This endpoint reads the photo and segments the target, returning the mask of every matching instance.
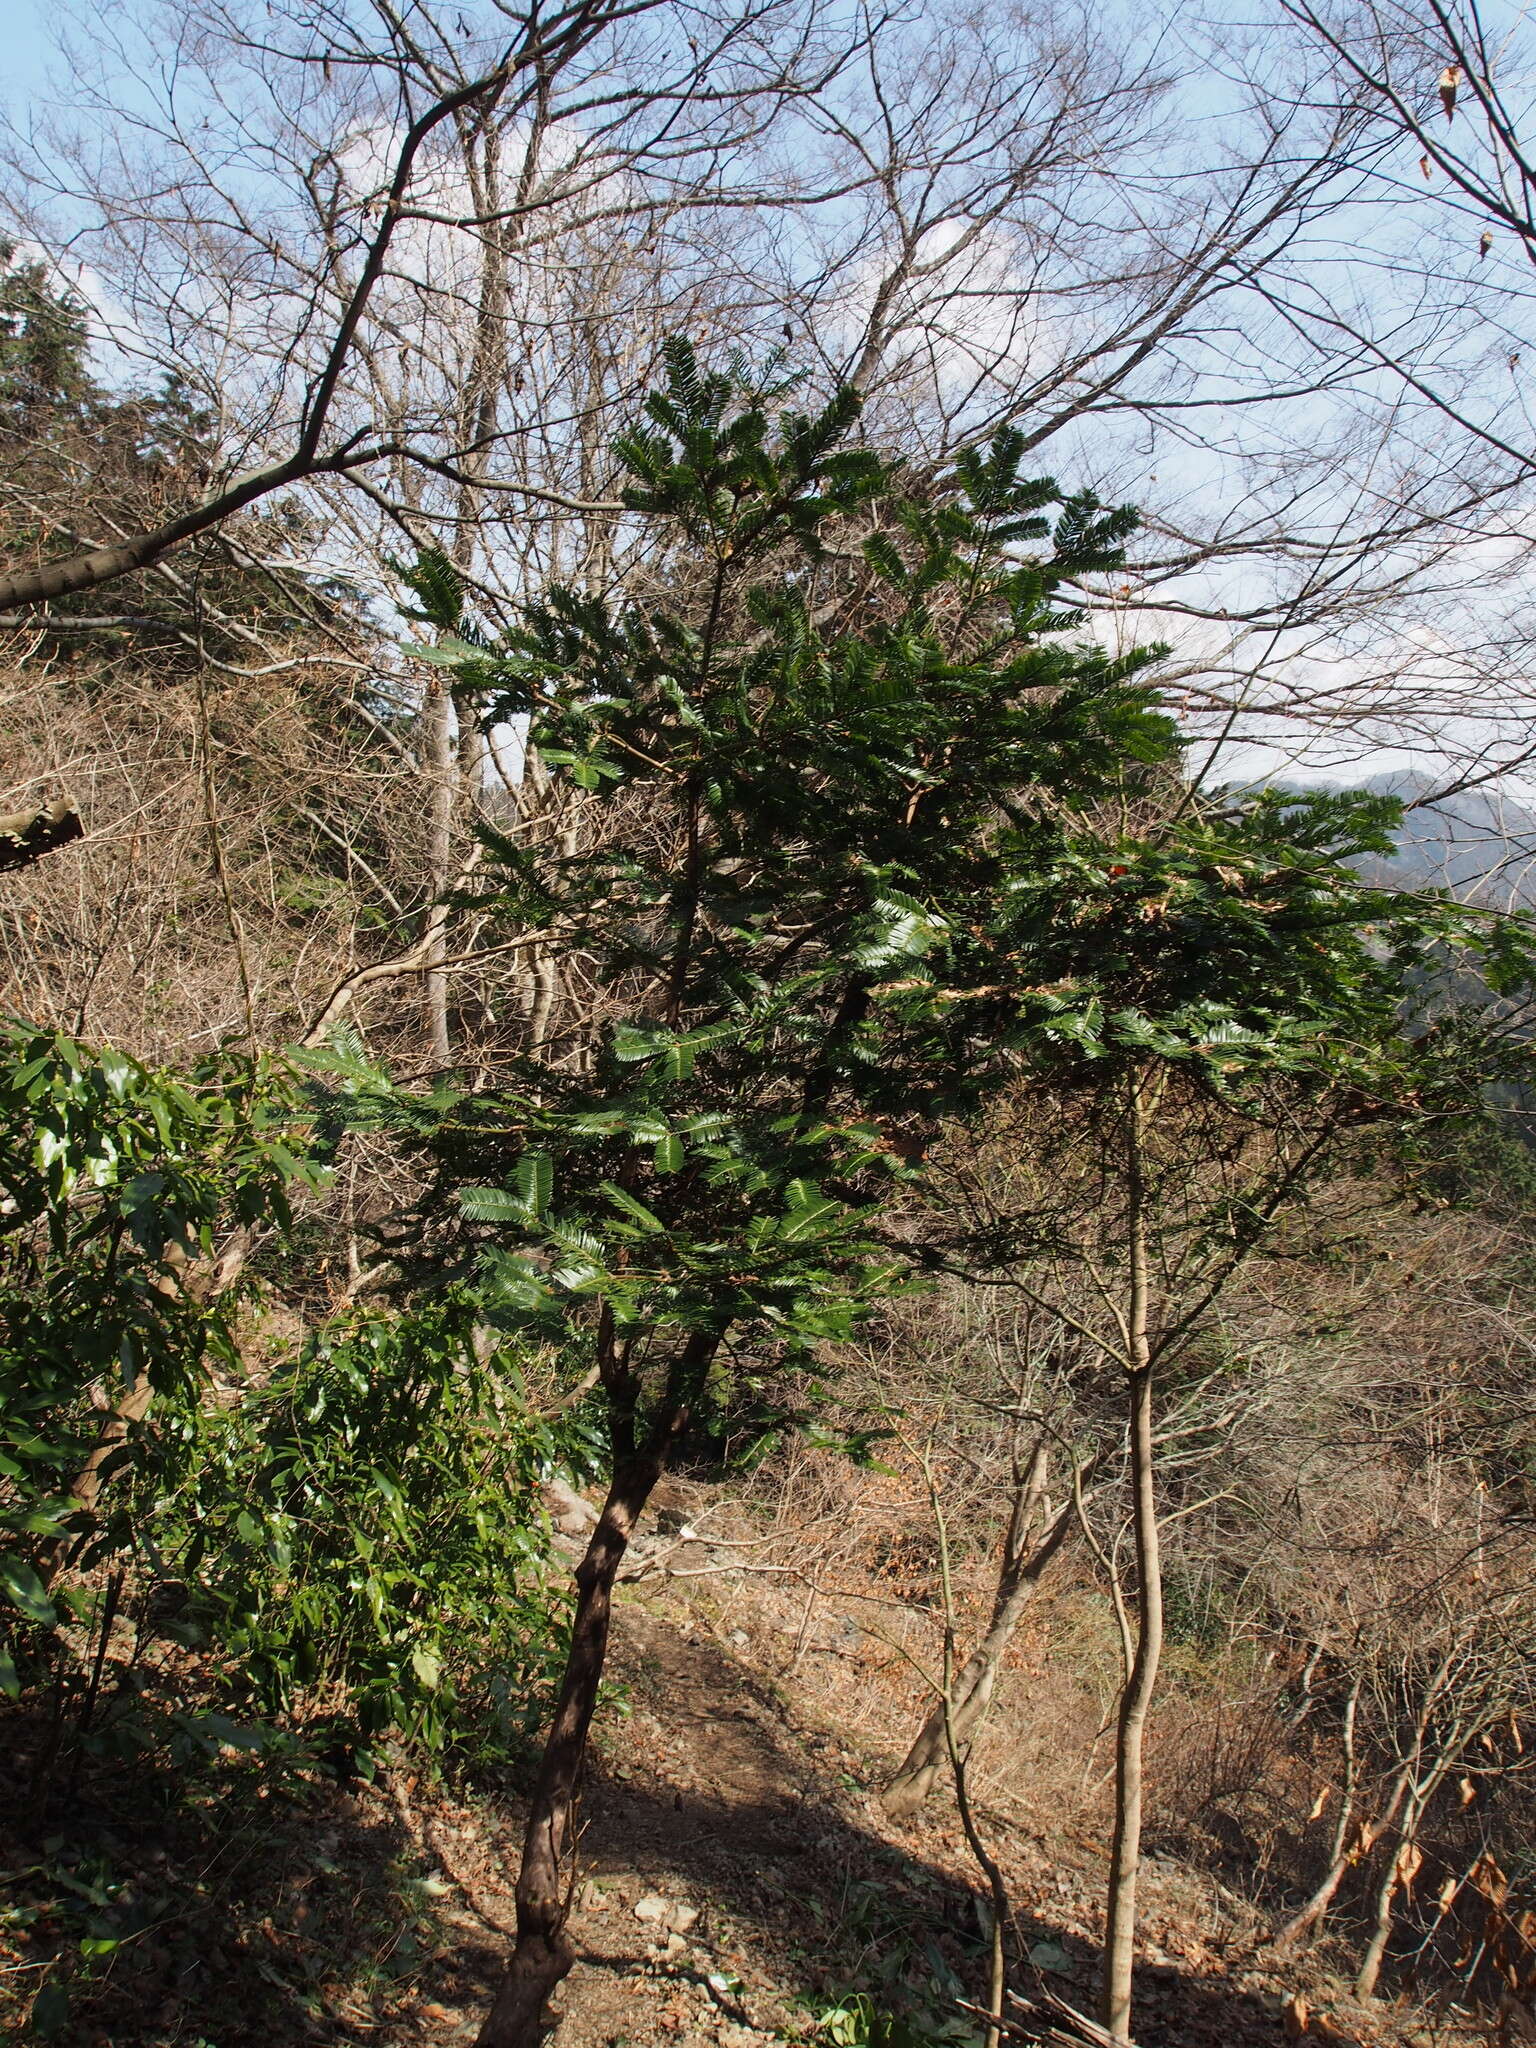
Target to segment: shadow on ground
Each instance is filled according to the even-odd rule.
[[[489,1789],[473,1806],[416,1794],[426,1832],[381,1790],[275,1773],[231,1751],[181,1768],[155,1756],[88,1763],[73,1794],[41,1806],[28,1792],[29,1765],[47,1730],[14,1712],[0,1732],[0,1854],[8,1880],[0,1920],[4,2028],[21,2033],[35,1988],[44,1987],[41,2032],[74,2048],[307,2048],[307,2044],[469,2042],[506,1956],[517,1805]],[[779,1698],[707,1637],[631,1608],[622,1621],[616,1659],[634,1707],[628,1722],[610,1716],[585,1801],[582,1857],[587,1883],[572,1927],[582,1959],[562,1992],[554,2048],[635,2048],[806,2037],[817,2010],[848,1988],[868,1990],[895,2012],[941,2007],[957,1992],[978,1997],[985,1971],[975,1887],[894,1836],[847,1767],[835,1731],[793,1727]],[[1220,1978],[1143,1967],[1138,1981],[1140,2048],[1266,2048],[1282,2039],[1276,2016]],[[1044,1909],[1018,1916],[1024,1944],[1051,1956],[1050,1987],[1086,2007],[1097,1956]],[[632,1909],[648,1893],[695,1906],[700,1915],[671,1953]]]
[[[848,1987],[869,1989],[894,2011],[935,2009],[947,1980],[975,1999],[986,1977],[975,1888],[886,1833],[867,1792],[845,1774],[835,1734],[791,1727],[778,1699],[707,1637],[632,1610],[624,1616],[617,1656],[635,1707],[630,1728],[608,1742],[584,1802],[583,1869],[607,1897],[604,1910],[578,1910],[572,1927],[581,1959],[558,1999],[564,2015],[550,2048],[634,2048],[681,2038],[731,2038],[731,2019],[802,2035],[815,2009]],[[1143,1966],[1139,1981],[1139,2048],[1268,2048],[1284,2039],[1276,2013],[1221,1979]],[[1026,1947],[1052,1950],[1059,1972],[1040,1981],[1082,2008],[1089,2004],[1097,1952],[1041,1914],[1024,1911],[1018,1921]],[[701,1908],[687,1951],[668,1961],[632,1909],[648,1893]],[[443,1995],[454,2005],[480,2009],[494,1982],[482,1969],[458,1968],[445,1978]],[[708,1974],[746,1980],[740,1998],[688,1999],[684,1994]]]
[[[43,1721],[12,1709],[0,1728],[0,2032],[87,2048],[279,2048],[417,2038],[394,2024],[419,2003],[419,1983],[440,1954],[437,1902],[398,1814],[384,1794],[270,1768],[235,1751],[178,1763],[161,1754],[91,1758],[42,1799],[32,1767],[49,1734]]]

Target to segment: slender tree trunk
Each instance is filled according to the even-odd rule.
[[[535,2048],[543,2033],[541,2010],[574,1963],[575,1951],[566,1930],[569,1908],[568,1859],[572,1843],[572,1824],[589,1732],[605,1665],[613,1589],[627,1546],[690,1411],[691,1402],[720,1342],[718,1334],[695,1331],[675,1360],[638,1447],[635,1428],[638,1388],[621,1357],[615,1362],[611,1321],[605,1311],[598,1341],[614,1449],[614,1472],[605,1503],[575,1577],[578,1595],[562,1685],[529,1808],[516,1893],[517,1938],[509,1965],[475,2048]]]
[[[988,2004],[989,2021],[984,2048],[1001,2048],[1007,1985],[1005,1941],[1011,1913],[1005,1882],[995,1858],[989,1853],[976,1824],[968,1792],[966,1761],[957,1742],[951,1718],[946,1730],[947,1755],[953,1772],[957,1805],[968,1844],[988,1884],[992,1911],[990,1944]]]
[[[1373,1934],[1361,1961],[1354,1987],[1355,1995],[1362,2000],[1374,1997],[1392,1928],[1394,1904],[1398,1891],[1411,1885],[1415,1869],[1407,1862],[1411,1856],[1416,1867],[1417,1836],[1425,1813],[1461,1751],[1461,1743],[1456,1743],[1440,1758],[1423,1781],[1415,1784],[1404,1810],[1397,1846],[1378,1888]]]
[[[461,392],[459,438],[464,448],[451,559],[466,580],[475,576],[481,545],[479,486],[489,464],[507,372],[508,227],[502,219],[501,134],[493,107],[467,109],[459,120],[460,148],[474,210],[482,222],[480,274],[474,345]],[[446,952],[447,909],[440,901],[462,876],[452,870],[454,828],[462,806],[473,816],[484,799],[486,740],[479,727],[480,701],[469,691],[455,690],[438,706],[428,730],[434,789],[430,856],[434,899],[429,928],[429,963],[441,962]],[[449,975],[440,968],[427,976],[428,1027],[434,1066],[446,1069],[452,1056],[448,1018]]]
[[[529,2048],[540,2039],[542,2007],[573,1964],[575,1952],[566,1930],[568,1909],[564,1879],[571,1825],[588,1734],[605,1663],[614,1582],[631,1536],[665,1464],[665,1452],[659,1448],[618,1466],[585,1555],[576,1570],[578,1596],[564,1678],[529,1809],[516,1894],[517,1939],[509,1968],[478,2038],[477,2048]]]
[[[1423,1807],[1423,1801],[1416,1796],[1409,1801],[1396,1847],[1388,1860],[1376,1892],[1372,1934],[1362,1957],[1353,1988],[1356,1998],[1366,2000],[1374,1997],[1392,1928],[1394,1902],[1404,1876],[1403,1865],[1405,1854],[1412,1849]]]
[[[952,1771],[957,1806],[967,1843],[988,1884],[992,1907],[988,2007],[989,2021],[984,2048],[1000,2048],[1006,1992],[1006,1930],[1012,1917],[1003,1875],[977,1829],[968,1789],[966,1760],[956,1736],[952,1706],[957,1690],[953,1666],[955,1605],[947,1527],[929,1453],[923,1453],[923,1465],[938,1543],[944,1620],[943,1668],[940,1704],[947,1757]],[[1044,1483],[1047,1444],[1042,1437],[1031,1460],[1028,1474],[1021,1478],[1015,1461],[1015,1493],[1005,1548],[1005,1570],[1021,1549],[1025,1531]]]
[[[448,1022],[448,976],[439,965],[446,955],[448,909],[445,898],[451,886],[452,835],[458,779],[451,694],[441,681],[434,678],[426,708],[428,773],[430,777],[429,902],[425,930],[427,967],[426,982],[427,1024],[432,1063],[438,1070],[447,1069],[451,1056]]]
[[[1103,2023],[1116,2043],[1129,2043],[1138,1874],[1142,1822],[1144,1737],[1161,1654],[1163,1625],[1160,1550],[1153,1479],[1151,1370],[1143,1368],[1129,1378],[1134,1490],[1134,1528],[1138,1578],[1138,1635],[1135,1657],[1121,1704],[1117,1732],[1114,1828],[1111,1847],[1102,2008]]]
[[[541,946],[531,955],[530,972],[533,992],[528,1021],[527,1042],[530,1052],[541,1052],[548,1037],[557,991],[557,979],[554,959],[549,948]]]
[[[1364,2001],[1374,1996],[1392,1924],[1392,1908],[1399,1881],[1399,1857],[1395,1853],[1387,1865],[1377,1890],[1372,1936],[1362,1957],[1353,1989],[1356,1997]]]
[[[1136,1647],[1121,1702],[1117,1732],[1114,1826],[1111,1849],[1101,2019],[1115,2043],[1130,2043],[1137,1885],[1142,1823],[1144,1737],[1162,1650],[1163,1614],[1160,1544],[1156,1509],[1152,1363],[1148,1329],[1149,1272],[1143,1167],[1143,1081],[1138,1074],[1131,1082],[1128,1151],[1129,1312],[1126,1324],[1128,1363],[1128,1429],[1132,1471],[1138,1626]]]
[[[1328,1865],[1323,1879],[1301,1908],[1272,1935],[1272,1946],[1282,1953],[1306,1932],[1321,1925],[1355,1853],[1348,1845],[1357,1791],[1358,1765],[1354,1733],[1362,1682],[1357,1678],[1352,1686],[1344,1709],[1341,1736],[1345,1767],[1339,1814],[1335,1824]],[[1396,1804],[1382,1822],[1388,1826]],[[1396,1797],[1400,1799],[1405,1781],[1400,1781]]]
[[[1060,1512],[1032,1553],[1023,1553],[1022,1539],[1040,1494],[1044,1467],[1044,1445],[1040,1445],[1016,1497],[988,1630],[958,1673],[947,1700],[937,1701],[881,1796],[883,1809],[895,1819],[915,1814],[929,1795],[945,1762],[950,1739],[967,1755],[986,1717],[1004,1653],[1043,1576],[1069,1534],[1075,1512],[1071,1502]]]

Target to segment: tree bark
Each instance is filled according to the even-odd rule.
[[[1128,1377],[1128,1427],[1133,1489],[1133,1527],[1137,1573],[1138,1640],[1120,1706],[1117,1731],[1114,1828],[1111,1847],[1101,2017],[1110,2038],[1118,2044],[1130,2044],[1137,1883],[1142,1825],[1144,1736],[1162,1651],[1163,1617],[1160,1542],[1156,1510],[1152,1359],[1148,1331],[1149,1271],[1143,1168],[1143,1081],[1138,1074],[1131,1082],[1127,1174],[1128,1200],[1129,1311],[1126,1322]]]
[[[1397,1844],[1378,1889],[1372,1937],[1363,1956],[1353,1988],[1357,1998],[1365,2001],[1374,1997],[1392,1929],[1394,1903],[1399,1890],[1410,1888],[1415,1870],[1406,1863],[1416,1850],[1419,1830],[1426,1811],[1462,1749],[1458,1742],[1438,1759],[1424,1781],[1415,1783],[1405,1806]]]
[[[448,893],[452,883],[452,840],[457,791],[457,754],[454,742],[454,708],[451,693],[441,681],[435,678],[426,705],[427,743],[425,750],[431,779],[429,861],[430,901],[423,934],[426,963],[426,1017],[432,1065],[439,1072],[446,1070],[452,1057],[448,1021],[448,977],[442,964],[447,954]]]
[[[1402,1758],[1392,1777],[1388,1797],[1372,1819],[1359,1824],[1354,1847],[1346,1847],[1347,1819],[1343,1810],[1336,1828],[1331,1862],[1320,1884],[1303,1906],[1272,1937],[1274,1947],[1280,1952],[1323,1916],[1333,1899],[1347,1870],[1393,1827],[1416,1780],[1426,1736],[1455,1654],[1449,1650],[1423,1689],[1409,1753]],[[1369,1949],[1356,1981],[1373,1984],[1384,1953],[1396,1883],[1395,1859],[1383,1887],[1378,1889],[1376,1927],[1382,1938],[1372,1963]],[[1347,1702],[1343,1731],[1346,1764],[1345,1807],[1352,1804],[1358,1773],[1354,1725],[1363,1681],[1356,1679]],[[1418,1816],[1413,1811],[1415,1791],[1398,1845],[1417,1830]],[[1431,1776],[1431,1786],[1438,1786],[1450,1766],[1444,1757]]]
[[[1272,1947],[1282,1953],[1304,1933],[1321,1925],[1355,1853],[1348,1845],[1355,1804],[1358,1770],[1354,1733],[1362,1682],[1357,1678],[1352,1686],[1344,1710],[1341,1739],[1345,1765],[1344,1780],[1327,1869],[1321,1882],[1300,1909],[1271,1936]],[[1389,1826],[1395,1805],[1380,1823]],[[1396,1796],[1400,1798],[1403,1787],[1401,1782]]]
[[[605,1312],[598,1342],[614,1447],[614,1474],[598,1522],[575,1574],[578,1596],[562,1685],[529,1808],[516,1893],[517,1938],[509,1966],[475,2048],[534,2048],[541,2036],[543,2006],[574,1963],[575,1951],[566,1930],[569,1908],[566,1866],[586,1745],[606,1659],[613,1587],[631,1537],[688,1416],[691,1399],[718,1346],[719,1334],[695,1331],[674,1362],[641,1444],[637,1445],[635,1423],[638,1389],[623,1363],[614,1359],[612,1324]]]
[[[1138,1576],[1138,1637],[1134,1661],[1121,1704],[1117,1730],[1114,1832],[1112,1838],[1102,2006],[1103,2023],[1115,2043],[1129,2043],[1138,1873],[1142,1822],[1144,1737],[1161,1654],[1163,1628],[1160,1547],[1153,1482],[1152,1383],[1150,1370],[1144,1368],[1130,1376],[1130,1404],[1134,1485],[1134,1529]]]
[[[565,1929],[568,1912],[563,1879],[577,1789],[606,1656],[614,1581],[634,1528],[664,1467],[665,1453],[658,1448],[616,1468],[598,1523],[576,1573],[578,1598],[562,1687],[529,1810],[516,1892],[517,1938],[509,1968],[478,2038],[477,2048],[530,2048],[540,2037],[542,2007],[573,1964],[576,1954]]]
[[[1355,1997],[1363,2001],[1374,1997],[1392,1926],[1393,1904],[1400,1880],[1400,1860],[1402,1843],[1389,1860],[1377,1889],[1372,1934],[1361,1961],[1353,1989]]]

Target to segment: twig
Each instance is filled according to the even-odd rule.
[[[299,1042],[307,1048],[321,1045],[329,1029],[363,989],[381,981],[419,972],[439,972],[480,962],[547,942],[553,934],[546,931],[525,934],[501,944],[434,961],[429,958],[429,942],[425,940],[402,955],[352,971],[337,984]]]
[[[1001,1870],[984,1843],[977,1828],[968,1793],[967,1760],[957,1741],[954,1720],[954,1604],[948,1533],[929,1454],[925,1448],[922,1460],[938,1542],[945,1619],[943,1708],[945,1739],[955,1788],[958,1811],[968,1845],[990,1888],[993,1919],[990,1950],[990,1976],[987,2048],[998,2048],[1003,2030],[1003,2010],[1006,1986],[1005,1931],[1011,1919],[1011,1910]]]
[[[1091,2048],[1134,2048],[1134,2042],[1117,2042],[1109,2032],[1095,2021],[1080,2013],[1052,1992],[1046,1991],[1035,2001],[1027,2001],[1010,1992],[1008,2000],[1026,2014],[1039,2009],[1064,2022],[1071,2032],[1050,2028],[1044,2038],[1048,2041],[1066,2044],[1066,2048],[1082,2048],[1085,2043]]]

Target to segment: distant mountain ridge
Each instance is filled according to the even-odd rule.
[[[1420,770],[1370,776],[1352,786],[1401,798],[1406,807],[1394,858],[1362,862],[1362,870],[1385,885],[1411,889],[1446,888],[1459,898],[1506,908],[1536,908],[1536,802],[1527,805],[1492,787],[1473,789],[1439,801],[1425,802],[1439,779]]]

